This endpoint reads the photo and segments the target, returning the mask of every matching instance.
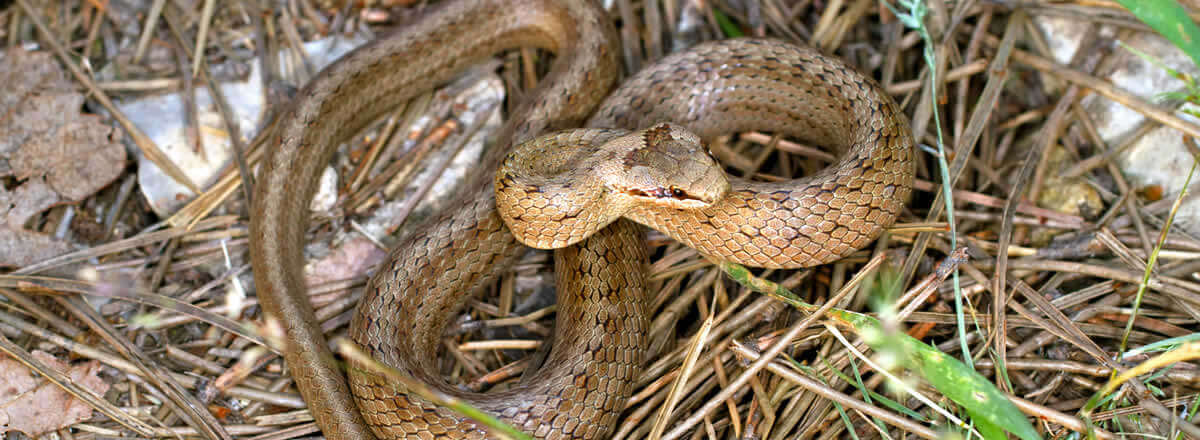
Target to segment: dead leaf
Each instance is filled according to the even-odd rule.
[[[34,377],[34,373],[18,360],[3,356],[0,360],[0,432],[19,431],[33,437],[91,419],[92,408],[54,384]],[[46,365],[68,375],[73,382],[100,395],[107,392],[109,385],[96,375],[102,365],[95,360],[70,367],[47,353],[35,350],[32,355]]]
[[[0,112],[0,176],[11,176],[20,183],[13,189],[0,188],[0,258],[0,266],[23,266],[71,251],[70,244],[25,228],[26,223],[37,214],[57,204],[79,202],[112,182],[123,172],[127,154],[119,141],[120,132],[101,122],[97,116],[80,114],[85,97],[79,94],[50,53],[15,50],[8,51],[0,65]]]
[[[350,279],[363,276],[371,267],[383,263],[387,256],[387,252],[371,241],[360,236],[355,236],[340,245],[327,255],[306,265],[305,270],[305,280],[308,285],[318,285],[330,282]]]

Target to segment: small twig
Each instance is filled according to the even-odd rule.
[[[436,404],[450,409],[464,416],[477,421],[493,430],[493,434],[497,434],[515,439],[532,440],[529,436],[458,399],[441,393],[420,382],[407,377],[404,373],[384,364],[377,362],[352,342],[343,338],[336,338],[332,342],[337,352],[359,366],[369,369],[370,374],[383,376],[389,382],[398,384],[398,387],[417,395]]]

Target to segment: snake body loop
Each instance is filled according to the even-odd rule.
[[[332,440],[371,440],[374,436],[359,407],[382,438],[402,438],[398,430],[442,427],[440,416],[420,410],[394,418],[381,415],[402,402],[372,401],[356,404],[325,340],[308,298],[302,275],[302,250],[309,217],[307,206],[319,177],[339,143],[400,103],[449,80],[466,67],[508,49],[531,46],[544,48],[559,55],[539,87],[526,97],[494,140],[497,145],[481,161],[480,168],[494,169],[510,144],[527,139],[549,128],[577,127],[612,87],[617,75],[614,28],[602,10],[588,0],[458,0],[445,2],[396,33],[355,50],[321,72],[302,89],[279,119],[274,143],[259,172],[251,214],[250,246],[257,291],[266,316],[282,323],[288,344],[284,353],[290,370],[322,433]],[[369,290],[350,329],[356,340],[381,358],[413,344],[429,344],[418,349],[430,354],[450,313],[475,286],[486,284],[521,248],[496,215],[488,175],[480,175],[438,225],[396,249],[420,254],[421,285],[405,291],[395,283],[381,290],[378,282]],[[356,389],[360,395],[373,393],[371,380],[359,380]],[[374,383],[380,392],[393,390],[389,383]],[[376,278],[385,278],[394,272],[385,267]],[[352,377],[371,379],[351,369]]]
[[[251,222],[251,250],[259,296],[268,316],[282,321],[287,332],[286,360],[324,435],[335,440],[367,440],[374,434],[382,438],[484,438],[487,434],[473,421],[398,390],[396,386],[352,363],[348,389],[330,354],[306,296],[300,272],[307,210],[318,174],[339,143],[396,104],[449,79],[466,66],[507,48],[532,45],[557,53],[550,72],[512,115],[480,167],[494,171],[512,146],[549,129],[577,126],[605,95],[617,75],[613,31],[605,15],[587,0],[451,1],[399,33],[354,52],[321,73],[302,91],[281,121],[276,144],[260,174]],[[897,106],[870,81],[838,61],[803,48],[766,40],[734,40],[701,45],[663,60],[640,72],[607,97],[589,122],[586,142],[606,143],[632,130],[668,121],[705,139],[742,130],[765,130],[844,150],[841,160],[815,176],[790,182],[760,183],[731,179],[727,188],[713,188],[707,173],[696,174],[700,190],[683,189],[684,204],[624,206],[621,216],[651,226],[708,254],[758,266],[797,267],[830,262],[866,245],[893,222],[910,190],[913,168],[911,135]],[[601,211],[610,227],[593,227],[595,234],[566,232],[567,241],[579,243],[555,252],[559,299],[554,344],[542,369],[527,384],[484,395],[459,392],[440,379],[436,356],[444,328],[471,292],[487,284],[523,249],[497,212],[495,190],[505,199],[526,200],[506,191],[517,187],[483,172],[433,225],[403,240],[372,280],[350,328],[352,338],[376,358],[439,391],[455,395],[540,438],[607,438],[629,395],[645,347],[644,245],[633,223]],[[522,240],[557,235],[522,225]]]
[[[609,96],[589,121],[589,127],[619,127],[636,129],[667,120],[691,131],[707,143],[719,135],[750,131],[767,131],[841,151],[838,161],[812,176],[787,181],[759,182],[731,178],[729,194],[708,208],[688,210],[645,204],[633,208],[625,217],[658,230],[704,254],[750,266],[773,268],[808,267],[832,262],[868,245],[893,223],[910,196],[915,166],[912,135],[907,120],[893,100],[874,82],[837,59],[822,55],[813,49],[771,40],[744,39],[709,42],[667,57],[631,77]]]

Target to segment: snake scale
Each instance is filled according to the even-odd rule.
[[[893,222],[909,195],[914,168],[911,133],[898,106],[871,81],[840,62],[809,49],[769,40],[742,39],[707,43],[657,61],[610,92],[618,76],[615,30],[607,15],[589,0],[453,0],[438,5],[412,24],[356,50],[322,71],[301,90],[281,118],[257,180],[251,219],[251,255],[258,295],[266,315],[285,328],[287,365],[325,437],[335,440],[414,438],[485,438],[488,434],[478,424],[412,395],[352,362],[346,384],[317,322],[302,279],[303,248],[316,181],[340,143],[402,102],[450,80],[467,67],[512,48],[538,47],[556,54],[547,76],[521,101],[479,165],[481,170],[512,169],[532,160],[508,155],[521,142],[553,158],[556,136],[591,144],[621,139],[633,146],[629,160],[641,154],[637,143],[688,143],[746,130],[765,130],[843,150],[840,160],[818,174],[799,180],[769,183],[708,177],[707,170],[674,187],[629,190],[640,198],[674,199],[675,204],[629,205],[622,214],[598,222],[560,213],[528,223],[512,223],[522,234],[519,241],[504,222],[531,218],[546,205],[522,200],[541,190],[508,174],[479,173],[431,226],[402,240],[372,280],[350,326],[350,337],[377,359],[439,391],[454,395],[539,438],[604,438],[611,434],[641,364],[648,319],[643,274],[647,253],[637,222],[651,226],[705,254],[756,266],[799,267],[828,263],[865,246]],[[445,383],[435,366],[444,328],[470,295],[491,282],[524,248],[522,240],[540,248],[570,245],[554,252],[559,295],[554,342],[543,367],[525,384],[486,394],[465,393]],[[582,126],[615,129],[651,128],[631,134],[615,130],[564,132],[534,141],[536,135]],[[584,233],[545,230],[564,223],[609,223]],[[667,152],[648,162],[687,161]],[[507,205],[503,217],[496,211],[496,188]]]

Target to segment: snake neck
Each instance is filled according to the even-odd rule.
[[[540,249],[557,249],[572,245],[595,233],[621,216],[627,208],[628,202],[605,188],[601,173],[593,172],[612,160],[610,152],[598,150],[597,145],[627,134],[627,130],[604,129],[600,130],[566,130],[520,143],[505,159],[496,174],[494,187],[499,215],[520,242],[528,246]]]
[[[468,63],[457,58],[479,59],[513,47],[541,47],[557,54],[548,74],[514,111],[479,166],[482,171],[438,219],[397,244],[390,263],[374,276],[351,324],[351,338],[379,360],[434,389],[461,398],[515,426],[548,438],[590,438],[608,431],[615,420],[611,410],[579,414],[572,425],[553,424],[570,396],[600,392],[575,382],[576,368],[595,368],[595,361],[579,365],[592,352],[587,339],[565,339],[551,349],[551,356],[566,356],[574,359],[540,374],[543,380],[532,386],[483,395],[462,392],[443,380],[437,359],[447,326],[469,297],[493,282],[522,250],[496,213],[491,178],[499,162],[513,145],[552,127],[578,125],[615,83],[617,63],[612,45],[615,33],[603,12],[588,0],[527,0],[517,4],[496,0],[479,4],[469,1],[452,2],[446,13],[458,21],[406,31],[421,41],[403,43],[409,56],[394,56],[378,62],[386,69],[406,69],[408,65],[442,65],[430,77],[451,76]],[[433,432],[453,438],[479,438],[482,432],[477,423],[414,396],[387,379],[367,372],[365,364],[351,369],[351,388],[365,417],[380,438],[397,438]],[[416,94],[430,81],[419,74],[409,74],[394,83]],[[606,398],[619,405],[629,395],[626,386],[607,386],[602,392],[620,391]]]

